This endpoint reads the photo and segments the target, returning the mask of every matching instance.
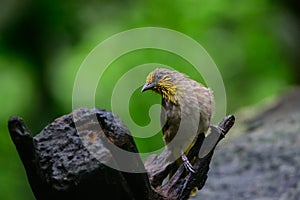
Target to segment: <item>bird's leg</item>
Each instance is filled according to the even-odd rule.
[[[205,135],[202,133],[200,133],[197,137],[196,141],[191,148],[186,156],[182,150],[181,151],[181,158],[186,169],[191,172],[193,173],[197,172],[196,171],[193,167],[189,160],[192,160],[197,156],[199,152],[203,142],[205,138]]]
[[[190,162],[189,161],[187,157],[184,153],[182,149],[181,151],[181,158],[183,162],[184,166],[186,169],[187,170],[191,172],[192,173],[196,173],[195,169],[194,168]]]

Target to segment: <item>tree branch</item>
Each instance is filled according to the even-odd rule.
[[[230,129],[234,122],[234,116],[227,116],[217,127],[213,127],[210,136],[205,138],[199,136],[191,152],[188,157],[196,156],[193,166],[196,171],[195,175],[187,172],[182,164],[166,184],[162,185],[163,181],[174,167],[174,162],[167,161],[170,153],[167,149],[159,155],[150,155],[144,166],[138,154],[126,160],[116,157],[113,149],[108,146],[112,144],[128,152],[138,152],[132,136],[120,118],[108,111],[99,109],[89,109],[83,108],[58,118],[46,127],[37,135],[33,137],[20,117],[11,117],[8,123],[9,131],[26,171],[29,183],[37,200],[64,199],[96,199],[94,197],[114,199],[187,199],[192,189],[197,186],[200,190],[204,185],[206,180],[210,162],[215,148],[218,143]],[[145,173],[134,173],[120,171],[107,166],[107,163],[112,163],[116,166],[120,166],[126,162],[131,167]]]

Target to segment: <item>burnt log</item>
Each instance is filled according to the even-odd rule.
[[[210,163],[215,147],[229,130],[234,122],[234,116],[228,116],[217,126],[213,127],[209,137],[199,137],[193,148],[197,155],[193,166],[197,173],[188,172],[182,164],[164,186],[162,182],[173,168],[174,164],[166,159],[170,153],[167,149],[159,155],[151,155],[144,165],[139,156],[134,140],[126,126],[119,117],[108,111],[101,109],[90,109],[84,108],[75,110],[71,113],[58,118],[44,128],[40,133],[33,137],[20,117],[11,117],[8,122],[9,132],[24,166],[30,186],[37,200],[68,199],[153,199],[187,199],[191,191],[194,187],[202,188],[206,181]],[[132,153],[130,157],[123,157],[118,155],[119,149]],[[121,169],[126,161],[127,168],[133,171]],[[189,159],[193,155],[187,155]]]

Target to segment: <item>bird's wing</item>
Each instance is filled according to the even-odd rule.
[[[167,144],[173,139],[177,132],[179,127],[180,121],[180,108],[168,102],[163,102],[162,106],[161,115],[161,122],[162,130],[165,142]]]

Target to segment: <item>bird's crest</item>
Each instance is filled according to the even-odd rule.
[[[155,72],[153,72],[149,73],[149,75],[147,77],[146,82],[148,83],[152,83],[154,80]]]

